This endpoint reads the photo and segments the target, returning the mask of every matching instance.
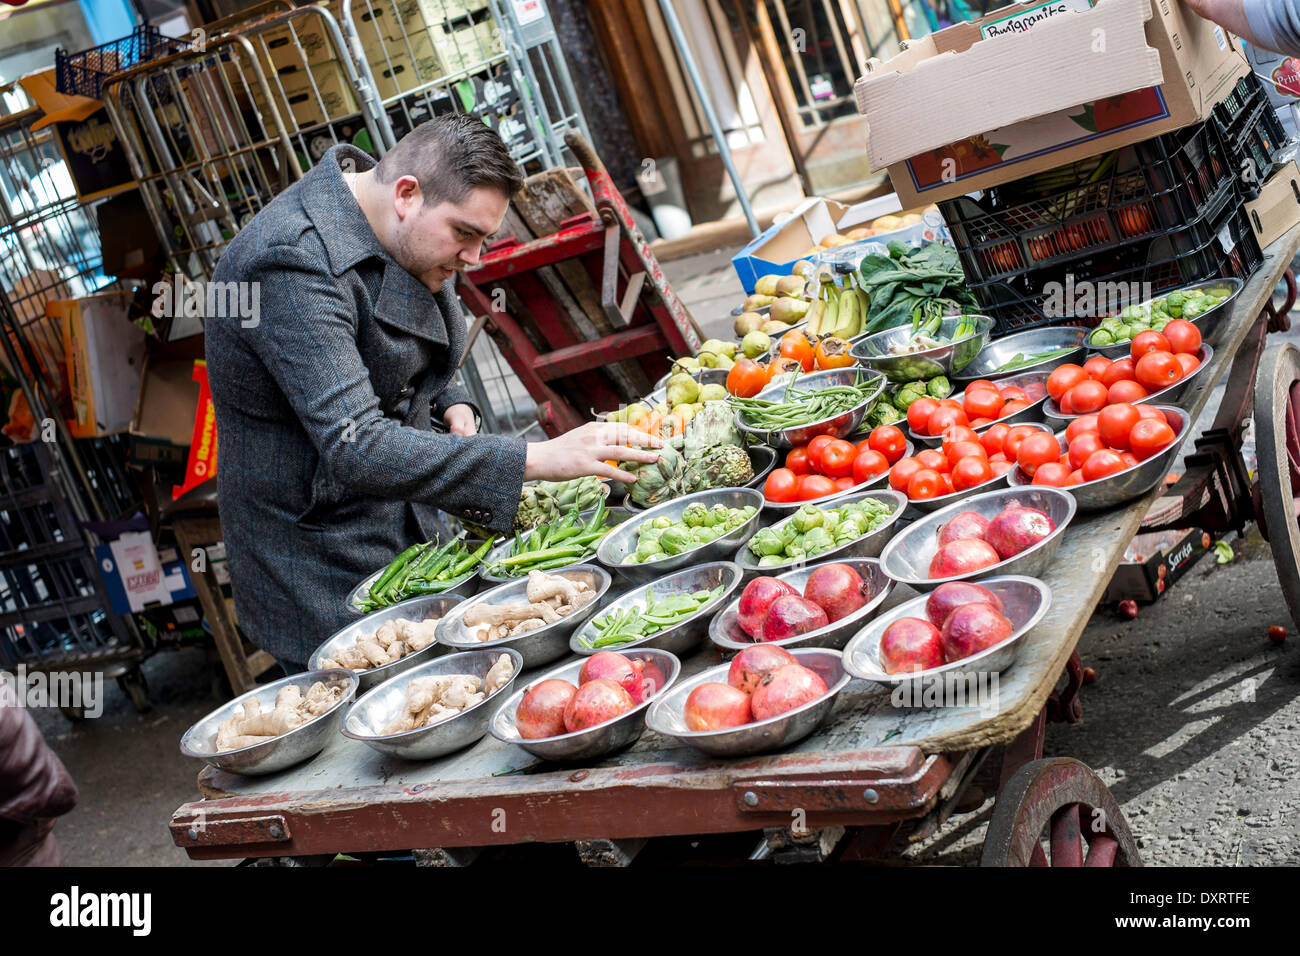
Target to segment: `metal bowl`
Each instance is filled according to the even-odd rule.
[[[738,621],[739,598],[733,601],[713,618],[709,626],[709,637],[714,644],[726,650],[739,650],[757,643],[766,643],[791,649],[797,647],[842,648],[858,628],[872,617],[894,588],[894,582],[884,574],[879,561],[875,558],[842,558],[837,560],[822,560],[776,576],[780,580],[790,585],[802,594],[809,578],[818,568],[835,563],[845,564],[855,569],[867,584],[872,597],[865,605],[846,617],[815,630],[789,638],[767,642],[758,642],[742,630]]]
[[[346,711],[346,705],[354,698],[359,682],[356,675],[345,669],[308,670],[255,688],[218,707],[190,727],[181,738],[180,749],[184,755],[201,759],[214,768],[248,776],[271,774],[312,758],[325,748],[337,731]],[[347,685],[343,698],[326,713],[290,731],[253,746],[222,752],[214,751],[217,729],[247,700],[256,698],[263,711],[273,710],[276,693],[285,686],[296,685],[305,691],[316,681],[345,681]]]
[[[491,550],[485,555],[480,572],[480,579],[492,585],[526,579],[527,575],[517,576],[506,576],[493,574],[488,571],[488,566],[510,555],[513,551],[515,542],[512,536]],[[613,521],[613,528],[629,519],[634,514],[632,510],[622,507],[606,507],[606,512]],[[564,570],[571,568],[584,566],[595,561],[597,550],[593,549],[587,556],[570,564],[551,570]],[[595,515],[596,509],[579,512],[579,518],[584,524]],[[532,531],[523,534],[525,542]]]
[[[1083,339],[1089,330],[1075,327],[1046,327],[1026,331],[990,341],[969,365],[953,376],[952,382],[959,383],[980,379],[999,380],[1012,375],[1018,375],[1030,372],[1048,373],[1059,365],[1078,360],[1084,353]],[[1031,355],[1051,348],[1061,348],[1061,351],[1034,364],[1008,372],[997,372],[999,367],[1014,358],[1016,354]]]
[[[832,506],[836,508],[866,499],[872,499],[889,503],[893,508],[891,515],[877,528],[854,540],[817,555],[815,559],[820,562],[830,560],[859,557],[878,557],[882,549],[898,529],[898,521],[906,509],[907,499],[903,493],[889,489],[878,489],[855,493],[846,493],[832,502]],[[744,573],[745,582],[761,575],[781,573],[802,566],[805,562],[801,559],[781,565],[775,565],[759,568],[759,559],[745,546],[739,550],[736,560]],[[773,528],[779,529],[794,518],[792,513],[773,524]]]
[[[999,388],[1021,387],[1029,397],[1029,403],[1025,408],[974,429],[978,435],[997,424],[1028,424],[1040,421],[1044,418],[1044,403],[1049,400],[1046,389],[1046,381],[1051,372],[1039,371],[1030,371],[1016,374],[997,381]],[[942,436],[919,435],[908,426],[907,435],[919,444],[934,448],[939,447],[942,443]],[[960,392],[950,396],[959,403],[964,403],[965,388]]]
[[[929,379],[941,375],[950,377],[970,365],[987,343],[995,322],[992,318],[974,313],[943,318],[940,327],[940,335],[951,335],[963,317],[976,319],[976,332],[958,342],[903,355],[888,355],[890,348],[908,342],[913,334],[910,324],[879,332],[855,342],[849,353],[862,364],[885,375],[890,381],[898,383]]]
[[[730,598],[742,581],[740,566],[732,562],[713,562],[677,572],[625,593],[602,608],[600,614],[591,618],[570,637],[569,647],[575,654],[590,656],[604,650],[623,652],[630,649],[647,647],[666,651],[680,656],[691,652],[706,636],[710,619]],[[703,590],[711,590],[720,586],[724,589],[722,593],[682,621],[645,638],[616,646],[593,648],[583,645],[582,640],[596,641],[601,635],[594,622],[599,618],[635,607],[644,610],[648,590],[653,589],[656,599],[676,594],[688,594]]]
[[[837,694],[850,682],[851,676],[844,670],[839,650],[823,648],[804,648],[791,651],[800,664],[819,674],[827,685],[828,692],[816,700],[776,717],[718,731],[690,731],[685,722],[684,707],[691,692],[699,685],[710,682],[726,683],[729,663],[711,668],[679,684],[658,699],[647,714],[646,725],[655,732],[676,739],[709,755],[727,757],[751,755],[785,748],[810,735],[830,714]]]
[[[649,583],[673,571],[709,562],[730,560],[733,554],[757,531],[762,513],[763,495],[758,489],[721,489],[694,493],[662,503],[641,513],[637,519],[626,522],[602,539],[597,554],[599,562],[635,584]],[[755,507],[755,513],[740,527],[713,541],[673,556],[647,563],[625,565],[621,563],[624,557],[635,552],[640,527],[646,522],[664,516],[677,521],[687,506],[697,502],[709,507],[719,504],[732,508]]]
[[[985,675],[1005,671],[1015,662],[1021,638],[1040,622],[1052,605],[1051,589],[1039,579],[1022,576],[999,576],[982,580],[978,584],[994,593],[1002,603],[1002,612],[1011,622],[1013,630],[1010,636],[998,644],[968,657],[929,669],[895,674],[886,673],[879,661],[879,646],[884,633],[890,625],[901,618],[912,617],[928,620],[925,607],[928,595],[916,598],[879,615],[856,634],[844,649],[843,666],[854,677],[887,685],[905,688],[905,700],[920,702],[933,682],[949,675]],[[970,700],[972,707],[981,702]],[[963,693],[968,685],[963,682]]]
[[[525,739],[520,736],[515,723],[515,714],[527,690],[543,680],[554,679],[566,680],[575,685],[586,658],[568,663],[532,681],[527,687],[517,690],[499,706],[491,720],[489,730],[494,737],[506,743],[517,745],[537,757],[558,762],[594,760],[623,749],[635,742],[645,730],[647,710],[674,684],[680,674],[681,664],[677,656],[662,650],[640,647],[630,655],[645,662],[645,678],[651,682],[652,689],[646,699],[629,711],[610,721],[587,729],[546,738]]]
[[[824,497],[803,501],[781,502],[771,501],[764,498],[763,510],[784,517],[792,516],[802,505],[809,504],[820,506],[837,506],[847,497],[856,496],[886,484],[888,480],[889,470],[858,484]],[[911,457],[915,451],[915,446],[909,441],[905,441],[904,457]]]
[[[438,592],[438,596],[468,597],[476,593],[480,585],[480,575],[482,568],[482,561],[469,574],[448,584],[452,585]],[[385,570],[381,568],[367,577],[350,592],[346,600],[346,605],[349,612],[355,615],[362,616],[373,612],[364,611],[357,605],[368,597],[370,587]]]
[[[740,487],[755,488],[760,488],[768,476],[776,467],[780,459],[775,449],[764,445],[753,445],[746,448],[754,471],[754,477]],[[644,511],[644,507],[631,500],[630,493],[624,496],[622,504],[624,509],[632,513],[638,513]]]
[[[770,431],[748,425],[740,411],[735,412],[735,421],[738,429],[777,449],[783,450],[807,444],[814,437],[825,434],[835,437],[843,437],[856,431],[879,399],[885,388],[885,378],[867,376],[867,384],[875,384],[868,397],[851,408],[827,419],[791,428]],[[791,388],[810,391],[836,385],[854,385],[862,376],[862,370],[858,366],[810,373],[767,386],[758,393],[757,398],[776,401],[783,401]]]
[[[716,384],[725,385],[730,368],[718,368],[702,367],[690,375],[702,386],[708,384]],[[652,394],[659,394],[659,399],[651,404],[656,404],[664,398],[667,381],[674,373],[670,372],[662,377],[654,384]],[[743,356],[737,344],[737,353]]]
[[[506,648],[449,654],[408,671],[363,696],[348,710],[341,729],[344,736],[360,741],[382,754],[408,760],[426,760],[440,757],[473,744],[484,736],[497,703],[510,692],[523,666],[522,656],[513,649]],[[381,732],[404,709],[408,685],[415,679],[429,676],[465,674],[484,680],[489,670],[503,654],[512,660],[513,672],[507,683],[483,700],[452,717],[425,727],[387,735]]]
[[[1177,404],[1186,392],[1194,379],[1204,371],[1214,354],[1213,347],[1203,343],[1198,354],[1200,365],[1186,376],[1166,388],[1136,400],[1130,404],[1160,404],[1164,405]],[[1083,414],[1067,415],[1062,412],[1056,402],[1048,398],[1043,407],[1043,419],[1054,432],[1065,429],[1069,423]]]
[[[1039,577],[1051,563],[1060,547],[1066,529],[1077,511],[1076,499],[1065,490],[1047,485],[993,491],[962,500],[918,520],[896,535],[883,551],[880,560],[885,571],[891,578],[921,591],[929,591],[948,581],[978,581],[998,575],[1013,574]],[[929,578],[929,565],[937,550],[937,536],[942,524],[959,512],[972,511],[991,519],[1012,499],[1046,513],[1056,528],[1045,538],[1014,557],[971,573],[943,578]]]
[[[1063,488],[1074,496],[1081,511],[1103,510],[1139,497],[1161,484],[1173,465],[1184,440],[1190,432],[1191,417],[1187,412],[1175,406],[1154,406],[1161,409],[1177,438],[1166,448],[1154,456],[1114,475]],[[1007,473],[1012,488],[1030,486],[1033,480],[1016,467]],[[1065,431],[1055,434],[1063,454],[1068,450]]]
[[[461,651],[484,649],[496,651],[502,648],[511,648],[521,653],[524,668],[541,666],[564,656],[567,652],[569,635],[598,609],[612,582],[610,574],[599,565],[585,565],[581,567],[552,572],[572,581],[585,580],[595,588],[596,595],[593,600],[569,615],[542,627],[516,636],[488,642],[478,641],[468,631],[463,622],[466,611],[480,604],[501,605],[524,602],[528,579],[520,579],[495,587],[459,604],[443,617],[436,630],[439,644]]]
[[[363,634],[373,634],[382,624],[402,618],[418,622],[441,618],[464,599],[453,595],[429,595],[413,598],[371,613],[339,630],[324,642],[311,654],[307,665],[309,670],[323,669],[323,661],[355,643],[356,638]],[[418,651],[414,651],[391,663],[355,672],[359,680],[358,693],[364,693],[377,685],[446,651],[435,640]]]
[[[1230,290],[1228,297],[1216,306],[1192,319],[1187,320],[1198,327],[1204,340],[1209,340],[1216,336],[1222,324],[1222,320],[1227,317],[1230,311],[1229,307],[1244,285],[1242,280],[1234,277],[1204,281],[1166,292],[1136,304],[1145,305],[1176,292],[1200,291],[1209,288],[1226,288]],[[1089,341],[1092,329],[1083,343],[1090,352],[1114,359],[1129,355],[1131,350],[1131,339],[1123,342],[1107,346],[1092,345]]]

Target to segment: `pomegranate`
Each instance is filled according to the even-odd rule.
[[[752,721],[750,696],[735,687],[717,682],[708,682],[698,686],[690,693],[684,707],[684,714],[687,727],[692,731],[720,730],[745,724]]]
[[[792,586],[776,578],[763,576],[756,578],[745,587],[739,600],[738,613],[738,624],[750,637],[758,638],[762,632],[764,619],[774,601],[784,595],[795,595],[799,594]]]
[[[650,697],[665,685],[666,678],[658,664],[652,660],[644,660],[636,656],[631,663],[637,668],[640,679],[641,696],[633,695],[634,699],[639,703]]]
[[[515,716],[516,726],[522,738],[537,739],[559,735],[566,732],[564,717],[566,708],[579,689],[568,681],[559,679],[547,679],[528,689],[517,708]]]
[[[616,652],[602,651],[589,658],[580,670],[578,681],[580,687],[590,681],[596,679],[609,679],[621,685],[632,697],[635,703],[640,703],[642,699],[642,677],[636,666],[625,656]]]
[[[963,605],[975,603],[988,603],[1001,612],[1002,606],[1000,599],[985,587],[969,582],[951,582],[941,585],[932,592],[926,602],[926,615],[935,627],[941,627],[952,612]]]
[[[929,622],[918,618],[903,617],[890,624],[883,633],[879,648],[879,659],[882,669],[889,674],[893,674],[928,669],[941,666],[945,663],[942,639],[939,629]]]
[[[847,564],[835,563],[818,568],[809,577],[804,589],[804,598],[820,606],[825,612],[829,621],[834,622],[848,616],[865,605],[870,597],[869,587],[856,570]]]
[[[970,656],[995,645],[1009,637],[1013,631],[1012,622],[991,605],[982,603],[966,605],[954,611],[947,619],[941,632],[945,657],[950,662]]]
[[[938,536],[938,542],[941,547],[953,541],[967,538],[982,539],[990,523],[988,519],[978,513],[966,510],[955,515],[940,528]]]
[[[581,685],[566,707],[564,713],[564,723],[566,730],[570,733],[589,728],[613,719],[635,707],[632,696],[623,686],[609,679],[598,678]]]
[[[750,695],[761,679],[769,673],[785,665],[797,662],[795,657],[782,647],[762,644],[758,644],[741,650],[731,663],[728,673],[728,684]]]
[[[931,578],[944,578],[967,574],[999,563],[1002,559],[992,545],[980,539],[958,539],[940,547],[931,562],[928,572]]]
[[[749,698],[754,720],[759,721],[783,714],[819,698],[827,693],[828,689],[820,675],[798,663],[786,665],[765,676]]]
[[[760,640],[765,641],[778,641],[815,630],[828,624],[829,619],[825,611],[818,605],[796,594],[779,596],[772,604],[767,615],[764,619]]]
[[[1025,507],[1012,500],[990,523],[984,538],[1004,560],[1011,558],[1047,537],[1056,527],[1047,514],[1039,510]]]

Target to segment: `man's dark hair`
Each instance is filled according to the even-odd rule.
[[[498,134],[476,117],[457,114],[447,114],[418,125],[385,154],[374,168],[378,181],[385,184],[392,183],[405,174],[417,178],[426,205],[435,206],[445,201],[461,203],[475,187],[495,188],[510,199],[524,186],[522,172]]]

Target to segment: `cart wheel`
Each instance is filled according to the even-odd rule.
[[[1117,803],[1105,785],[1085,764],[1071,758],[1048,758],[1027,763],[1011,778],[998,796],[986,835],[981,862],[981,866],[1142,866],[1138,848]],[[1048,841],[1048,850],[1043,847],[1044,836]]]
[[[1297,520],[1296,495],[1300,485],[1300,351],[1290,344],[1267,348],[1261,359],[1255,383],[1254,414],[1258,463],[1258,486],[1266,535],[1269,542],[1282,591],[1293,620],[1300,623],[1300,524]]]
[[[149,713],[153,707],[149,701],[147,683],[143,673],[137,666],[115,679],[119,686],[126,695],[137,712],[141,714]]]

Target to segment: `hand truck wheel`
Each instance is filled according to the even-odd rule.
[[[1296,495],[1300,487],[1300,350],[1288,344],[1269,347],[1261,358],[1255,382],[1254,414],[1258,468],[1258,488],[1265,535],[1269,542],[1282,591],[1293,620],[1300,623],[1300,523],[1297,519]]]

